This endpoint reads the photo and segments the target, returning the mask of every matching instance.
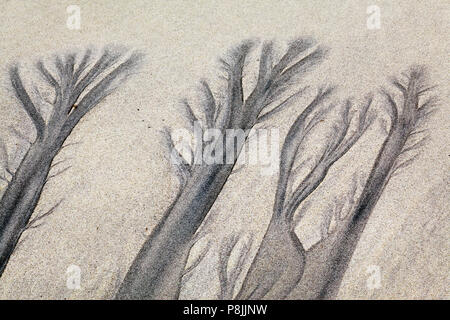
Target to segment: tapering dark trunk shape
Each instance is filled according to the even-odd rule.
[[[233,165],[215,165],[207,168],[208,174],[200,172],[193,177],[188,185],[182,190],[173,204],[165,213],[162,219],[152,232],[151,236],[145,242],[129,270],[116,297],[118,299],[174,299],[178,298],[180,287],[180,281],[189,253],[191,245],[190,241],[218,196],[232,170]]]
[[[329,299],[334,298],[338,291],[343,277],[365,226],[376,204],[382,193],[396,159],[402,150],[409,133],[399,126],[396,126],[391,132],[383,145],[372,169],[357,206],[351,218],[338,230],[328,238],[313,247],[307,252],[306,263],[304,274],[298,286],[291,295],[297,299]]]
[[[270,223],[255,257],[249,270],[239,293],[235,299],[284,299],[295,287],[302,277],[305,265],[305,251],[292,226],[292,221],[286,219],[282,212],[276,212],[277,208],[274,208],[275,212],[272,217]],[[305,179],[304,187],[305,185],[304,194],[311,194],[320,184],[326,176],[329,166],[322,164]]]
[[[38,202],[47,178],[53,158],[55,157],[61,146],[61,142],[53,142],[46,140],[37,140],[28,151],[7,188],[0,202],[0,275],[2,274],[13,251],[22,233],[25,229]]]

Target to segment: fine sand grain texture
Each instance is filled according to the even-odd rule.
[[[449,54],[450,6],[449,1],[302,1],[255,1],[147,1],[143,0],[77,1],[81,17],[79,29],[70,29],[66,24],[74,1],[0,0],[0,137],[7,149],[9,161],[18,166],[28,143],[12,131],[18,131],[33,141],[36,134],[33,123],[20,105],[10,81],[10,67],[19,62],[23,84],[32,92],[43,82],[34,68],[40,58],[51,66],[55,54],[78,53],[80,59],[87,48],[93,48],[98,55],[106,45],[145,53],[143,63],[120,86],[83,117],[65,142],[71,145],[61,150],[54,161],[65,160],[69,169],[47,182],[32,217],[43,214],[63,200],[53,212],[41,220],[42,226],[24,231],[0,279],[0,299],[110,299],[114,297],[139,251],[178,194],[179,182],[171,167],[163,140],[164,128],[178,129],[187,126],[179,107],[185,97],[195,103],[201,79],[207,79],[216,94],[219,77],[225,75],[217,62],[245,39],[254,40],[256,48],[244,70],[244,90],[257,80],[259,40],[275,40],[278,61],[291,40],[304,36],[312,37],[329,51],[323,61],[299,80],[297,88],[309,86],[305,95],[261,126],[278,129],[280,150],[293,122],[314,98],[320,86],[336,86],[332,100],[343,106],[347,97],[362,107],[369,92],[374,96],[372,114],[379,115],[354,146],[331,166],[324,180],[302,204],[304,216],[294,231],[306,251],[323,237],[323,214],[350,192],[356,171],[361,182],[355,194],[360,194],[386,135],[389,117],[381,87],[394,93],[401,108],[401,94],[390,81],[393,76],[400,78],[413,64],[426,67],[426,83],[436,86],[431,93],[438,97],[436,112],[427,120],[428,139],[415,160],[389,180],[368,219],[334,298],[341,299],[449,299],[450,244],[449,240],[450,120]],[[191,251],[187,267],[200,257],[199,263],[181,282],[178,294],[180,299],[212,299],[237,297],[246,275],[255,259],[272,216],[279,171],[264,175],[261,165],[248,165],[231,175],[217,196],[201,229],[202,235]],[[380,28],[371,29],[366,25],[371,4],[380,8]],[[326,134],[311,134],[306,144],[314,153],[323,145]],[[229,276],[235,270],[232,286],[223,287],[223,260]],[[6,182],[0,181],[0,196],[6,191]],[[80,287],[72,279],[80,270]],[[231,253],[229,246],[235,244],[239,252]]]

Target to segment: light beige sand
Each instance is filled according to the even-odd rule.
[[[432,82],[439,85],[440,111],[430,122],[431,141],[414,164],[390,182],[371,217],[345,277],[339,298],[449,298],[449,163],[450,158],[449,97],[449,47],[448,34],[450,17],[448,1],[222,1],[76,1],[81,9],[81,30],[68,30],[66,8],[75,1],[1,1],[0,13],[1,41],[0,135],[12,149],[16,141],[6,133],[10,124],[26,133],[32,129],[9,89],[6,67],[15,60],[25,62],[63,50],[113,42],[144,50],[148,56],[142,71],[82,120],[69,139],[80,144],[66,149],[57,157],[70,159],[71,169],[48,184],[35,213],[43,212],[61,199],[65,199],[56,212],[47,218],[43,227],[25,232],[26,239],[11,259],[0,281],[0,298],[44,299],[107,298],[128,267],[146,237],[174,196],[177,182],[164,155],[158,132],[165,125],[179,127],[181,122],[175,106],[182,97],[191,95],[201,77],[214,77],[217,58],[241,40],[248,38],[287,40],[303,35],[311,35],[332,49],[329,59],[312,74],[312,84],[333,83],[340,85],[340,96],[360,96],[385,84],[388,76],[398,74],[412,63],[429,65]],[[262,177],[252,168],[242,171],[230,180],[212,210],[218,216],[212,231],[218,239],[233,230],[252,229],[261,238],[271,213],[276,176]],[[183,298],[214,298],[217,293],[217,279],[213,271],[215,258],[211,255],[182,291]],[[381,8],[381,30],[368,30],[366,8],[373,3]],[[71,264],[81,267],[81,290],[71,290],[66,287],[67,269]],[[367,271],[373,265],[381,267],[381,288],[369,289],[365,283],[370,275]],[[330,173],[325,185],[337,191],[345,182],[334,178],[347,161],[342,161]],[[299,112],[293,108],[273,123],[285,134],[291,119]],[[367,150],[360,150],[361,162],[370,160],[376,150],[367,142]],[[316,232],[311,224],[310,235]]]

